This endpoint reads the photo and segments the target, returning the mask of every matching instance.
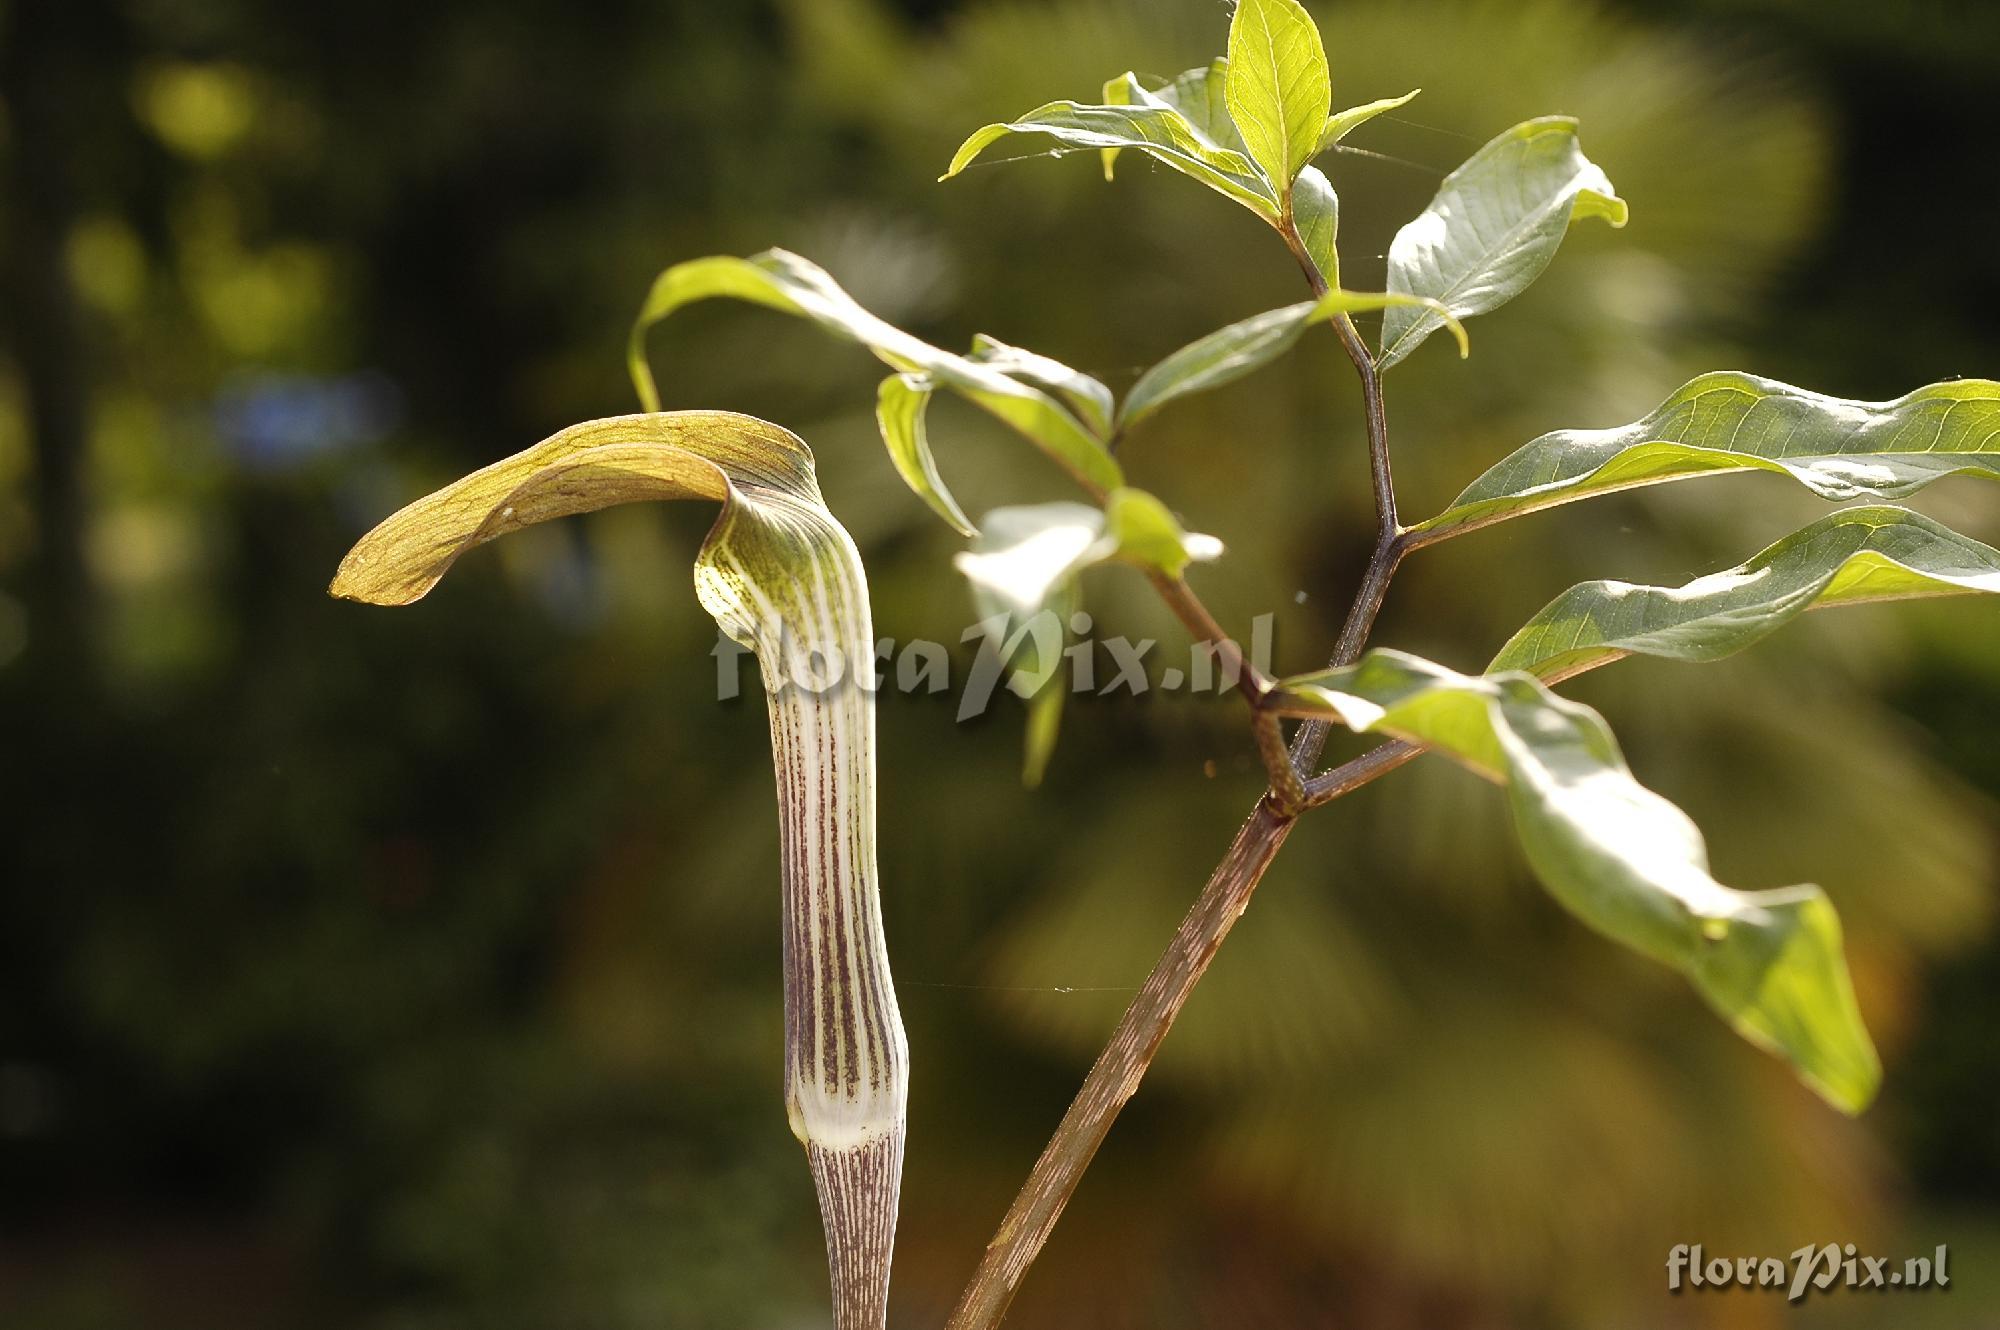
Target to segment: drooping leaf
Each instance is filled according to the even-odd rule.
[[[1101,439],[1109,437],[1115,407],[1112,391],[1099,380],[1049,357],[1001,342],[984,334],[977,334],[969,358],[975,363],[989,366],[1007,375],[1057,392],[1079,419]]]
[[[1447,510],[1415,527],[1414,541],[1423,543],[1526,513],[1608,492],[1719,472],[1761,470],[1789,474],[1821,497],[1839,501],[1862,497],[1901,498],[1948,474],[2000,477],[2000,384],[1980,379],[1932,384],[1891,402],[1873,403],[1837,399],[1738,372],[1724,371],[1694,379],[1639,422],[1611,429],[1558,431],[1538,437],[1492,467],[1461,494]]]
[[[1356,732],[1383,732],[1433,747],[1507,787],[1517,832],[1535,875],[1558,901],[1596,931],[1682,971],[1706,1000],[1745,1038],[1788,1059],[1807,1083],[1832,1104],[1852,1114],[1866,1107],[1879,1085],[1880,1065],[1859,1013],[1844,960],[1838,918],[1822,892],[1811,885],[1748,893],[1721,886],[1710,874],[1703,837],[1683,812],[1634,780],[1605,721],[1588,707],[1559,698],[1530,675],[1465,676],[1406,654],[1376,649],[1352,667],[1285,680],[1285,691],[1302,702],[1297,711],[1335,718]]]
[[[1288,194],[1294,177],[1315,155],[1331,109],[1331,78],[1320,34],[1310,14],[1295,0],[1239,0],[1231,22],[1225,83],[1226,107],[1252,158],[1275,184],[1281,196]]]
[[[1868,506],[1838,511],[1777,542],[1738,567],[1671,588],[1592,580],[1569,589],[1544,608],[1501,649],[1488,671],[1525,670],[1546,678],[1565,676],[1632,653],[1689,661],[1714,661],[1750,646],[1809,609],[1878,601],[2000,591],[2000,552],[1915,513],[1894,507]]]
[[[880,1330],[884,1323],[905,1133],[908,1050],[891,980],[881,921],[875,849],[877,815],[873,699],[851,672],[874,667],[874,639],[865,576],[854,544],[820,499],[810,452],[796,436],[763,421],[720,411],[621,416],[576,425],[409,505],[366,534],[342,562],[331,593],[374,604],[404,605],[427,594],[463,551],[533,523],[637,500],[699,498],[723,504],[694,565],[697,596],[725,632],[755,651],[765,682],[779,801],[784,922],[785,1094],[792,1129],[806,1145],[826,1228],[837,1330]]]
[[[1277,191],[1250,157],[1215,145],[1178,110],[1165,104],[1087,105],[1061,100],[1040,107],[1015,120],[987,125],[974,132],[958,149],[941,181],[957,176],[988,147],[1011,134],[1042,134],[1074,148],[1136,149],[1230,197],[1274,223],[1283,212]]]
[[[1070,617],[1082,606],[1077,578],[1087,568],[1117,559],[1178,577],[1191,561],[1218,558],[1223,547],[1212,537],[1186,532],[1156,496],[1128,487],[1111,493],[1103,510],[1079,503],[1057,502],[1001,508],[987,513],[972,548],[955,556],[954,565],[967,577],[981,621],[995,625],[997,654],[1010,673],[1010,688],[1028,702],[1030,713],[1023,779],[1031,786],[1039,784],[1055,742],[1065,693],[1057,676],[1063,651],[1070,639]]]
[[[1389,248],[1388,290],[1435,298],[1461,318],[1488,312],[1521,293],[1548,266],[1573,220],[1595,216],[1622,228],[1629,213],[1602,170],[1585,158],[1577,141],[1577,122],[1564,116],[1527,121],[1493,139],[1447,177],[1429,207],[1399,231]],[[1408,355],[1441,324],[1434,312],[1394,309],[1385,316],[1378,362],[1384,369]]]
[[[1309,327],[1339,315],[1424,303],[1424,298],[1380,293],[1332,292],[1318,301],[1308,301],[1259,314],[1211,333],[1180,349],[1148,370],[1129,392],[1121,409],[1119,428],[1125,430],[1177,398],[1219,387],[1266,365],[1292,348]],[[1463,353],[1470,349],[1461,325],[1447,313],[1440,316],[1458,339]]]
[[[1131,71],[1105,83],[1103,101],[1108,105],[1160,105],[1178,111],[1196,133],[1218,148],[1248,158],[1248,150],[1228,112],[1226,101],[1227,58],[1219,57],[1208,65],[1190,70],[1156,85]],[[1107,181],[1113,177],[1113,168],[1120,149],[1107,147],[1101,153]]]
[[[927,408],[934,391],[930,377],[922,374],[893,374],[884,379],[878,389],[877,414],[879,430],[893,464],[910,488],[961,535],[973,536],[978,533],[941,480],[929,443],[926,422]]]
[[[1011,426],[1094,492],[1107,492],[1122,483],[1122,472],[1101,441],[1056,399],[998,369],[932,346],[865,310],[822,269],[796,254],[775,248],[747,259],[718,255],[672,265],[657,277],[633,327],[628,346],[628,366],[643,406],[657,411],[660,399],[645,353],[645,337],[653,326],[687,304],[718,296],[739,299],[805,317],[837,336],[860,343],[897,372],[926,374],[934,387],[954,390]],[[907,481],[913,474],[898,466]]]
[[[1315,152],[1324,152],[1341,141],[1354,130],[1378,116],[1406,105],[1420,93],[1422,89],[1414,89],[1400,97],[1381,99],[1340,111],[1329,116],[1323,128]]]
[[[1316,268],[1325,288],[1332,292],[1340,288],[1337,242],[1338,222],[1338,198],[1330,182],[1319,168],[1310,165],[1302,169],[1294,182],[1292,199],[1293,223],[1306,254]]]

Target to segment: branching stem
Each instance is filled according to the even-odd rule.
[[[1302,724],[1289,751],[1283,745],[1278,715],[1268,704],[1274,685],[1244,657],[1183,580],[1155,574],[1152,580],[1164,600],[1197,639],[1212,643],[1249,701],[1260,753],[1271,776],[1269,788],[1241,829],[1125,1013],[1003,1220],[948,1322],[948,1330],[989,1330],[997,1326],[1123,1105],[1133,1095],[1176,1018],[1302,812],[1344,796],[1421,754],[1422,749],[1399,741],[1383,744],[1337,768],[1305,780],[1323,751],[1327,726],[1316,719]],[[1350,665],[1362,651],[1406,547],[1397,514],[1383,395],[1377,366],[1350,319],[1341,314],[1332,324],[1361,381],[1377,522],[1376,546],[1337,639],[1331,665]],[[1288,218],[1281,232],[1317,296],[1329,289]]]

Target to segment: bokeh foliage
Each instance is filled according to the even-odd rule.
[[[646,280],[670,260],[783,245],[821,262],[868,307],[947,347],[985,331],[1128,387],[1143,366],[1217,325],[1302,298],[1295,269],[1253,218],[1133,158],[1107,187],[1092,153],[934,179],[970,128],[1121,72],[1182,70],[1218,49],[1220,9],[1201,0],[603,4],[258,6],[245,0],[13,0],[1,9],[0,800],[11,823],[0,854],[0,1319],[36,1327],[781,1325],[812,1316],[824,1278],[809,1194],[777,1104],[776,838],[715,835],[770,820],[759,708],[715,702],[714,636],[682,574],[707,515],[627,510],[529,534],[465,563],[451,590],[405,616],[364,615],[318,594],[350,538],[400,501],[573,421],[629,408],[620,343]],[[1821,882],[1842,910],[1861,999],[1889,1064],[1883,1105],[1847,1124],[1709,1019],[1677,981],[1586,936],[1528,884],[1494,792],[1441,763],[1421,762],[1304,825],[1205,982],[1029,1284],[1017,1320],[1047,1326],[1756,1324],[1777,1305],[1661,1294],[1669,1246],[1780,1253],[1828,1239],[1899,1254],[1951,1241],[1964,1281],[1949,1299],[1899,1298],[1898,1325],[1965,1324],[2000,1236],[1992,914],[2000,628],[1990,607],[1956,604],[1827,615],[1708,672],[1637,661],[1572,685],[1616,722],[1638,774],[1695,815],[1732,883]],[[1386,241],[1454,164],[1504,126],[1553,109],[1574,115],[1635,213],[1624,233],[1578,231],[1534,291],[1483,322],[1471,362],[1430,345],[1397,370],[1390,405],[1407,508],[1431,513],[1494,458],[1549,428],[1633,420],[1693,372],[1728,363],[1862,398],[1996,365],[1993,184],[1965,158],[2000,126],[1981,83],[2000,38],[1977,14],[1947,35],[1925,5],[1426,0],[1317,6],[1341,105],[1426,89],[1324,162],[1342,197],[1343,281],[1378,290]],[[916,1075],[897,1315],[932,1322],[1260,781],[1237,711],[1175,700],[1077,702],[1043,789],[1020,789],[1017,710],[955,726],[952,697],[887,697],[882,709],[884,896]],[[1312,339],[1280,366],[1148,420],[1125,446],[1127,470],[1230,552],[1194,575],[1226,623],[1273,611],[1286,668],[1319,664],[1372,534],[1356,396],[1337,354]],[[869,559],[879,632],[955,642],[970,617],[946,530],[905,491],[874,438],[874,363],[778,315],[717,305],[680,314],[653,341],[666,405],[754,410],[812,441],[828,498]],[[1668,582],[1731,564],[1823,512],[1780,479],[1747,477],[1576,507],[1421,553],[1398,581],[1378,638],[1472,669],[1558,589],[1588,575]],[[939,401],[931,441],[968,511],[1063,495],[1062,479],[969,408]],[[1181,640],[1140,589],[1110,568],[1087,574],[1092,609],[1111,632]],[[2000,527],[1977,484],[1948,482],[1914,504],[1990,542]],[[1823,1323],[1868,1324],[1878,1308],[1827,1301]]]

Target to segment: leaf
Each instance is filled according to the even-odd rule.
[[[1110,495],[1104,511],[1104,528],[1114,556],[1154,569],[1170,578],[1179,578],[1191,562],[1212,560],[1222,553],[1222,544],[1212,536],[1188,533],[1160,500],[1145,491],[1126,486]]]
[[[2000,592],[2000,552],[1920,515],[1895,507],[1869,506],[1838,511],[1775,543],[1740,566],[1672,588],[1593,580],[1571,588],[1546,606],[1504,646],[1487,671],[1526,670],[1546,678],[1572,675],[1631,653],[1700,662],[1717,660],[1752,645],[1809,609],[1897,599]]]
[[[1488,312],[1521,293],[1548,266],[1573,220],[1595,216],[1621,228],[1629,213],[1602,170],[1584,158],[1577,140],[1577,121],[1563,116],[1523,122],[1492,140],[1446,178],[1426,211],[1400,229],[1389,248],[1388,290],[1433,297],[1461,318]],[[1440,326],[1435,314],[1392,310],[1385,316],[1378,364],[1385,369],[1406,356]]]
[[[930,376],[919,374],[892,374],[883,380],[878,390],[877,413],[878,427],[893,464],[910,488],[961,535],[974,536],[978,533],[940,478],[929,444],[926,423],[927,408],[933,393]]]
[[[862,344],[897,372],[927,374],[935,387],[950,388],[1011,426],[1093,492],[1107,492],[1122,483],[1122,472],[1102,443],[1057,400],[995,368],[937,348],[875,316],[852,299],[822,268],[789,251],[773,249],[747,259],[724,256],[695,259],[669,267],[656,278],[632,330],[628,346],[628,366],[643,406],[657,411],[660,399],[645,354],[646,333],[656,324],[687,304],[719,296],[739,299],[804,317],[838,336]],[[928,504],[931,500],[899,462],[898,469]]]
[[[1330,74],[1320,35],[1309,13],[1295,0],[1239,0],[1231,23],[1225,84],[1227,108],[1253,159],[1277,186],[1281,196],[1289,193],[1292,180],[1315,154],[1330,111]]]
[[[954,556],[954,564],[967,578],[985,610],[1026,617],[1044,610],[1057,589],[1070,582],[1082,569],[1111,556],[1116,542],[1104,542],[1104,512],[1087,504],[1061,501],[994,509],[982,519],[980,534],[970,549]]]
[[[1113,560],[1129,562],[1178,578],[1190,561],[1218,558],[1223,548],[1213,537],[1188,533],[1157,498],[1143,491],[1124,487],[1109,496],[1104,510],[1069,501],[999,508],[986,514],[972,548],[954,557],[954,565],[967,577],[981,621],[998,623],[996,652],[1013,677],[1009,685],[1031,707],[1023,779],[1031,787],[1039,783],[1055,742],[1065,691],[1055,682],[1072,615],[1082,606],[1077,580],[1084,569]]]
[[[1383,113],[1397,109],[1407,104],[1420,93],[1422,89],[1414,89],[1399,97],[1384,99],[1345,109],[1329,116],[1322,130],[1315,150],[1316,154],[1330,149],[1357,128]]]
[[[1747,374],[1724,371],[1695,378],[1639,422],[1611,429],[1557,431],[1537,438],[1487,470],[1444,511],[1412,529],[1413,544],[1422,544],[1530,512],[1613,491],[1721,472],[1760,470],[1789,474],[1819,496],[1840,502],[1858,497],[1901,498],[1948,474],[2000,477],[2000,384],[1978,379],[1932,384],[1891,402],[1871,403],[1832,398]]]
[[[1057,587],[1073,581],[1084,569],[1113,560],[1131,562],[1176,578],[1190,562],[1212,560],[1222,553],[1221,543],[1211,536],[1188,533],[1155,496],[1127,487],[1113,493],[1102,510],[1076,502],[1055,502],[999,508],[987,513],[972,548],[955,556],[954,563],[992,607],[1010,614],[1031,615],[1044,608]]]
[[[1283,213],[1277,190],[1248,156],[1217,146],[1195,128],[1180,111],[1164,104],[1084,105],[1069,100],[1046,104],[1013,121],[990,124],[977,130],[959,147],[941,181],[957,176],[991,144],[1011,134],[1041,134],[1075,148],[1134,148],[1236,200],[1274,223]]]
[[[792,1129],[806,1145],[825,1220],[837,1322],[842,1328],[883,1326],[905,1133],[909,1054],[893,989],[882,929],[874,845],[877,818],[873,699],[843,671],[874,667],[874,639],[864,571],[852,541],[821,500],[809,449],[789,431],[724,411],[617,416],[574,426],[409,505],[366,534],[342,562],[331,594],[375,604],[404,605],[425,595],[465,550],[535,522],[637,500],[699,498],[723,503],[695,562],[696,594],[723,630],[755,651],[765,682],[779,801],[785,930],[785,1096]]]
[[[1808,885],[1750,894],[1726,888],[1711,878],[1703,837],[1681,810],[1634,780],[1603,717],[1585,706],[1559,698],[1526,673],[1468,677],[1404,653],[1376,649],[1350,667],[1284,681],[1284,689],[1303,703],[1297,711],[1336,718],[1356,732],[1383,732],[1438,749],[1508,788],[1515,826],[1530,865],[1551,895],[1590,927],[1685,974],[1705,999],[1746,1039],[1786,1058],[1820,1095],[1847,1113],[1861,1112],[1879,1087],[1880,1065],[1859,1013],[1843,957],[1838,917],[1820,889]]]
[[[1324,173],[1314,166],[1307,166],[1301,170],[1293,186],[1292,205],[1294,226],[1307,256],[1317,270],[1323,286],[1331,292],[1340,287],[1337,245],[1338,217],[1338,198]]]
[[[1082,604],[1075,579],[1082,568],[1098,560],[1104,520],[1101,510],[1071,501],[996,509],[984,516],[980,534],[970,550],[954,555],[954,564],[967,578],[981,622],[998,626],[994,646],[1000,665],[1010,672],[1009,686],[1029,707],[1022,780],[1030,789],[1041,784],[1058,735],[1066,691],[1058,677],[1063,652],[1070,638],[1069,620]]]
[[[1248,158],[1248,150],[1226,107],[1227,58],[1218,56],[1211,64],[1186,71],[1152,88],[1139,75],[1129,72],[1107,82],[1103,90],[1106,105],[1134,105],[1163,106],[1179,112],[1197,134],[1215,147]],[[1113,167],[1120,148],[1105,148],[1101,153],[1107,181],[1113,177]]]
[[[1001,342],[984,334],[977,334],[969,358],[975,363],[989,366],[1005,374],[1055,391],[1083,423],[1100,439],[1108,438],[1114,409],[1112,390],[1095,378],[1051,358]]]
[[[1177,398],[1219,387],[1266,365],[1293,347],[1308,327],[1344,314],[1425,302],[1420,297],[1334,291],[1317,301],[1308,301],[1259,314],[1209,334],[1171,354],[1143,374],[1129,392],[1121,409],[1119,429],[1124,431]],[[1470,350],[1462,328],[1448,313],[1442,316],[1459,340],[1462,353]]]

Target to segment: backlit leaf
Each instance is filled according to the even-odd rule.
[[[877,887],[875,726],[871,693],[847,672],[874,668],[874,639],[866,581],[858,552],[820,497],[810,452],[795,435],[762,421],[721,411],[619,416],[576,425],[409,505],[369,532],[342,561],[331,593],[374,604],[404,605],[427,594],[463,551],[533,523],[637,500],[699,498],[723,504],[695,562],[696,595],[726,633],[755,651],[765,683],[779,802],[784,923],[785,1093],[791,1128],[806,1145],[826,1227],[837,1330],[878,1330],[884,1323],[905,1133],[909,1054],[889,972]]]
[[[1308,301],[1259,314],[1211,333],[1175,352],[1148,370],[1129,392],[1120,412],[1120,428],[1125,430],[1177,398],[1219,387],[1266,365],[1292,348],[1308,327],[1343,314],[1425,303],[1424,298],[1389,294],[1334,291],[1317,301]],[[1439,316],[1458,338],[1462,353],[1470,350],[1462,328],[1447,312]]]
[[[897,372],[927,374],[934,387],[954,390],[1010,425],[1092,491],[1105,493],[1121,484],[1123,474],[1100,440],[1059,401],[995,367],[937,348],[875,316],[852,299],[822,268],[791,252],[775,248],[747,259],[719,255],[675,264],[657,277],[631,332],[627,363],[643,406],[657,411],[660,399],[644,350],[649,329],[683,306],[706,299],[728,296],[805,317],[838,336],[860,343]],[[913,475],[898,465],[907,481]]]
[[[1641,421],[1607,430],[1560,430],[1533,440],[1488,470],[1440,514],[1418,525],[1412,538],[1419,544],[1526,513],[1612,491],[1721,472],[1759,470],[1786,473],[1820,496],[1834,500],[1903,497],[1946,475],[1963,474],[2000,478],[2000,383],[1962,379],[1926,386],[1892,402],[1872,403],[1833,398],[1742,373],[1724,371],[1693,379]]]
[[[1317,166],[1305,166],[1294,181],[1292,200],[1293,222],[1303,248],[1316,269],[1326,289],[1339,290],[1339,265],[1337,247],[1338,217],[1338,198],[1330,182]]]
[[[1191,561],[1218,558],[1223,548],[1213,537],[1188,533],[1155,496],[1128,487],[1111,493],[1103,510],[1070,501],[1000,508],[986,514],[972,548],[955,556],[954,565],[967,577],[981,621],[994,625],[996,653],[1010,673],[1009,687],[1030,704],[1024,780],[1038,785],[1054,745],[1065,693],[1058,676],[1063,649],[1070,639],[1070,617],[1082,606],[1077,578],[1087,568],[1110,561],[1130,562],[1177,578]]]
[[[1488,312],[1520,293],[1548,266],[1573,220],[1595,216],[1621,228],[1629,214],[1602,170],[1585,158],[1577,142],[1577,122],[1563,116],[1525,121],[1492,140],[1446,178],[1428,209],[1398,231],[1389,249],[1388,290],[1435,298],[1461,318]],[[1392,309],[1385,317],[1378,363],[1385,368],[1404,358],[1441,325],[1434,312]]]
[[[1111,390],[1099,380],[1049,357],[1001,342],[984,334],[977,334],[969,358],[975,363],[989,366],[1009,376],[1055,391],[1087,427],[1100,438],[1108,438],[1114,412],[1114,399]]]
[[[1112,543],[1113,555],[1155,570],[1170,578],[1179,578],[1191,562],[1211,560],[1222,554],[1222,544],[1212,536],[1188,533],[1160,500],[1146,491],[1127,486],[1109,496],[1104,511],[1105,535]]]
[[[1105,83],[1103,101],[1108,105],[1160,105],[1178,111],[1197,134],[1218,148],[1248,158],[1247,148],[1229,115],[1226,102],[1227,58],[1219,57],[1209,65],[1190,70],[1161,83],[1129,72]],[[1107,147],[1101,153],[1107,181],[1112,178],[1113,166],[1121,149]]]
[[[1415,89],[1399,97],[1382,99],[1346,109],[1329,116],[1323,128],[1315,152],[1324,152],[1338,143],[1354,130],[1378,116],[1406,105],[1418,95],[1421,89]]]
[[[1073,148],[1136,149],[1218,191],[1274,222],[1282,213],[1278,192],[1250,157],[1218,146],[1201,133],[1180,111],[1164,104],[1088,105],[1059,100],[1040,107],[1015,120],[987,125],[972,133],[956,153],[941,180],[957,176],[995,142],[1014,134],[1044,135]]]
[[[879,430],[893,464],[910,488],[961,535],[972,536],[978,533],[940,478],[928,440],[926,416],[933,390],[929,376],[920,374],[892,374],[883,380],[878,390],[877,415]]]
[[[1231,22],[1225,84],[1227,108],[1253,159],[1285,195],[1295,175],[1315,156],[1331,107],[1330,73],[1319,32],[1309,13],[1295,0],[1239,0]]]
[[[1375,650],[1353,666],[1284,681],[1283,688],[1303,703],[1297,711],[1335,718],[1357,732],[1382,732],[1438,749],[1508,788],[1516,829],[1531,868],[1554,897],[1592,928],[1685,974],[1705,999],[1746,1038],[1789,1059],[1807,1083],[1837,1108],[1856,1114],[1872,1099],[1880,1080],[1879,1062],[1860,1017],[1843,957],[1839,921],[1824,893],[1811,885],[1748,893],[1725,888],[1710,876],[1704,840],[1685,813],[1634,780],[1605,721],[1591,709],[1556,696],[1527,673],[1467,677],[1405,653]]]
[[[1757,642],[1808,609],[1878,601],[2000,591],[2000,552],[1920,515],[1895,507],[1869,506],[1838,511],[1777,542],[1738,567],[1671,588],[1607,581],[1590,581],[1569,589],[1543,609],[1501,649],[1488,671],[1527,670],[1545,678],[1566,676],[1632,653],[1689,661],[1717,660]]]

